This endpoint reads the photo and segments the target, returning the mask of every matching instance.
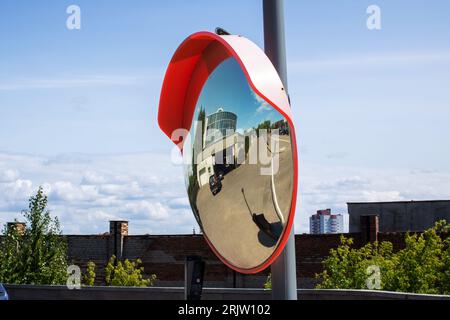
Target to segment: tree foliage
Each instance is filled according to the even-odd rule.
[[[23,234],[15,228],[4,227],[3,236],[0,245],[0,282],[14,284],[65,284],[67,277],[67,247],[65,242],[61,235],[59,222],[57,218],[52,218],[47,208],[47,197],[44,193],[42,188],[39,188],[37,194],[29,199],[29,209],[22,213],[26,222],[26,228]]]
[[[149,279],[144,279],[143,274],[144,268],[139,265],[143,264],[139,258],[135,261],[129,261],[128,259],[123,262],[121,261],[117,261],[117,258],[113,255],[110,259],[105,269],[105,273],[106,283],[109,286],[125,286],[144,287],[153,286],[156,280],[156,275],[152,274]]]
[[[369,243],[358,249],[352,247],[354,241],[341,235],[341,243],[338,248],[330,250],[330,255],[323,261],[324,271],[316,276],[323,281],[316,287],[324,289],[368,289],[368,283],[374,275],[370,273],[372,265],[380,270],[380,280],[378,289],[393,291],[432,294],[450,294],[450,224],[443,220],[438,222],[431,228],[420,234],[407,234],[405,238],[405,248],[394,253],[392,243],[388,242],[374,243]]]
[[[94,262],[90,261],[87,263],[87,267],[86,272],[83,279],[84,284],[88,286],[94,286],[95,282],[96,275],[95,270],[96,266]]]
[[[263,286],[265,290],[266,289],[272,289],[272,283],[271,274],[269,274],[266,279],[266,281]]]

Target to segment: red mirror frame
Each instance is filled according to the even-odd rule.
[[[221,261],[234,270],[246,274],[253,274],[261,271],[269,267],[282,251],[288,240],[294,220],[298,185],[298,157],[294,123],[293,123],[289,99],[278,74],[270,60],[258,46],[244,37],[235,35],[219,35],[209,32],[199,32],[191,35],[178,47],[170,62],[166,72],[161,92],[158,116],[158,123],[161,129],[182,151],[183,147],[183,140],[172,140],[172,133],[178,129],[190,130],[197,101],[203,87],[209,76],[219,64],[229,57],[235,58],[244,73],[251,88],[270,105],[284,116],[288,122],[291,129],[291,135],[294,173],[293,182],[293,191],[290,210],[287,222],[278,245],[270,257],[259,266],[249,269],[241,269],[229,263],[214,247],[205,234],[204,237],[212,250]]]

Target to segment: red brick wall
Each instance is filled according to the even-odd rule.
[[[158,285],[179,286],[183,285],[184,277],[184,260],[187,255],[200,255],[206,263],[205,286],[233,287],[234,283],[238,287],[262,287],[270,271],[270,268],[256,275],[243,275],[237,274],[220,262],[215,256],[201,235],[145,235],[141,236],[124,236],[123,259],[141,259],[147,274],[156,274],[158,278]],[[315,274],[322,272],[322,260],[328,256],[330,249],[338,246],[341,234],[317,235],[301,234],[296,236],[297,276],[300,287],[313,287],[316,283]],[[69,242],[69,255],[72,260],[84,267],[88,260],[93,260],[99,266],[106,263],[108,258],[108,236],[68,236]],[[361,242],[360,234],[346,234],[347,237],[352,237],[355,241],[355,246],[360,246]],[[99,272],[99,279],[103,274]]]
[[[394,251],[398,251],[404,248],[405,246],[405,241],[404,241],[406,234],[407,233],[401,232],[397,233],[379,233],[378,236],[378,240],[379,242],[388,241],[392,243]]]
[[[322,262],[328,255],[331,248],[335,248],[339,245],[341,234],[333,234],[315,235],[304,234],[300,235],[296,235],[296,249],[297,271],[297,277],[302,278],[309,278],[314,277],[315,274],[322,271]],[[360,234],[347,234],[344,236],[353,238],[355,241],[355,247],[360,245]]]
[[[184,282],[184,260],[187,255],[200,255],[206,263],[205,278],[205,286],[212,287],[233,287],[234,283],[238,287],[262,287],[271,268],[255,275],[243,275],[237,274],[220,262],[214,255],[201,235],[143,235],[141,236],[124,236],[123,247],[123,259],[142,259],[146,274],[156,274],[158,279],[157,285],[168,286],[182,286]],[[317,282],[314,274],[322,272],[322,261],[328,256],[330,249],[338,247],[341,234],[314,235],[302,234],[296,236],[296,253],[298,286],[302,288],[313,288]],[[88,261],[96,262],[98,276],[96,280],[96,284],[102,284],[104,280],[103,269],[109,259],[111,242],[109,233],[104,235],[73,235],[65,236],[67,240],[69,260],[84,269]],[[380,233],[378,237],[379,241],[391,241],[394,245],[394,249],[398,250],[404,247],[404,233]],[[362,243],[362,236],[358,233],[344,235],[354,239],[355,247],[360,247]]]
[[[180,235],[172,236],[168,235],[160,236],[126,236],[124,239],[124,259],[141,259],[146,272],[156,274],[160,283],[169,285],[173,282],[180,286],[184,280],[184,265],[185,257],[189,255],[199,255],[206,262],[205,281],[212,282],[226,282],[230,271],[215,256],[201,235]]]

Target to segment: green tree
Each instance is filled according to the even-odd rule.
[[[443,292],[450,294],[450,237],[447,237],[445,241],[444,245],[446,248],[443,252],[442,256],[443,266],[442,280],[443,286]]]
[[[264,289],[272,289],[272,283],[271,274],[269,274],[266,279],[266,282],[264,284]]]
[[[26,222],[26,228],[23,235],[15,228],[9,228],[5,225],[3,241],[0,244],[0,282],[15,284],[65,284],[67,277],[67,247],[65,242],[61,235],[59,222],[57,218],[52,218],[47,208],[47,197],[44,193],[42,188],[40,187],[36,195],[29,198],[29,210],[22,212]]]
[[[371,266],[376,266],[380,271],[380,289],[392,291],[437,294],[450,294],[450,224],[444,221],[439,221],[431,228],[420,234],[406,234],[405,239],[405,248],[395,253],[391,242],[370,243],[360,248],[352,248],[353,240],[341,236],[341,243],[338,248],[330,250],[330,255],[323,261],[324,271],[316,276],[322,281],[316,288],[327,289],[331,288],[340,289],[368,289],[369,271]]]
[[[5,225],[2,238],[0,238],[0,283],[20,283],[17,278],[20,278],[20,266],[17,257],[17,253],[20,247],[20,243],[22,236],[16,228],[9,228]]]
[[[95,267],[96,267],[95,263],[91,261],[90,260],[87,264],[87,268],[83,281],[85,285],[90,286],[94,286],[95,282],[96,275],[95,271]]]
[[[376,243],[369,243],[358,249],[352,248],[353,243],[353,239],[341,236],[341,243],[338,248],[330,250],[330,255],[323,261],[324,271],[320,274],[316,276],[323,281],[316,287],[324,289],[328,288],[343,289],[367,289],[368,267],[375,265],[379,267],[382,275],[386,277],[391,277],[390,269],[391,271],[392,244],[388,242]]]
[[[450,290],[446,289],[450,286],[449,279],[445,276],[448,271],[446,268],[446,257],[449,251],[449,240],[448,236],[450,229],[450,225],[444,221],[439,221],[431,228],[420,234],[408,234],[405,239],[405,248],[396,254],[395,269],[391,282],[386,283],[385,288],[388,290],[434,294],[450,294]]]
[[[260,130],[265,130],[269,131],[271,128],[271,122],[270,120],[266,120],[262,122],[255,128],[257,137],[261,136],[260,135]]]
[[[142,263],[140,259],[138,259],[134,262],[127,259],[123,262],[121,261],[117,261],[117,258],[113,255],[110,259],[105,269],[105,274],[106,284],[109,286],[125,286],[144,287],[153,286],[156,280],[156,275],[152,274],[147,280],[143,276],[144,268],[140,266]]]

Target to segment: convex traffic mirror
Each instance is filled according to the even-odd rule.
[[[297,153],[295,135],[288,98],[280,79],[269,59],[254,43],[243,37],[231,35],[220,36],[209,32],[202,32],[192,35],[182,43],[173,57],[166,74],[162,90],[158,120],[161,128],[182,151],[187,194],[194,215],[207,242],[218,257],[231,268],[243,273],[255,273],[269,266],[282,250],[287,240],[293,221],[297,188]]]

